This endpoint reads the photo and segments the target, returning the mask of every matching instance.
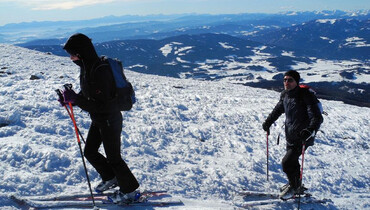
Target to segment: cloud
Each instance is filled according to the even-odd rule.
[[[5,2],[9,3],[10,2],[18,4],[23,6],[24,7],[28,7],[32,9],[33,10],[66,10],[73,9],[79,7],[93,5],[99,4],[103,4],[120,1],[134,1],[132,0],[69,0],[65,1],[61,0],[11,0],[13,1],[7,0],[0,0],[0,3]]]
[[[34,10],[67,10],[72,9],[77,7],[93,5],[100,4],[104,4],[113,2],[116,0],[87,0],[61,1],[55,0],[57,1],[52,1],[48,0],[50,1],[43,1],[46,3],[42,4],[39,4],[32,8]]]

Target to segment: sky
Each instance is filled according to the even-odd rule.
[[[87,19],[98,18],[111,15],[119,16],[126,15],[174,14],[192,13],[205,14],[226,14],[249,13],[274,13],[288,11],[299,11],[342,10],[348,11],[351,10],[370,9],[370,0],[271,0],[69,0],[65,1],[57,0],[0,0],[0,26],[10,23],[15,23],[35,21],[86,20]]]

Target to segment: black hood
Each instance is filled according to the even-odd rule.
[[[92,43],[90,38],[83,34],[79,33],[73,35],[68,39],[63,48],[65,50],[70,54],[75,55],[79,55],[79,58],[84,62],[86,66],[92,66],[99,58]]]

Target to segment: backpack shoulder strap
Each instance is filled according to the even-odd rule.
[[[309,88],[304,88],[300,87],[299,94],[299,96],[303,101],[306,105],[310,105],[314,104],[319,103],[319,102],[316,96],[312,90],[311,92]]]
[[[107,58],[106,56],[102,56],[99,61],[95,64],[94,64],[90,73],[90,77],[91,81],[95,81],[95,75],[97,70],[102,67],[109,65],[108,61],[107,63]]]

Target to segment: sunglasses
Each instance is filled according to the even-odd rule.
[[[289,83],[294,82],[294,79],[292,78],[283,78],[285,79],[282,81],[287,82]]]

